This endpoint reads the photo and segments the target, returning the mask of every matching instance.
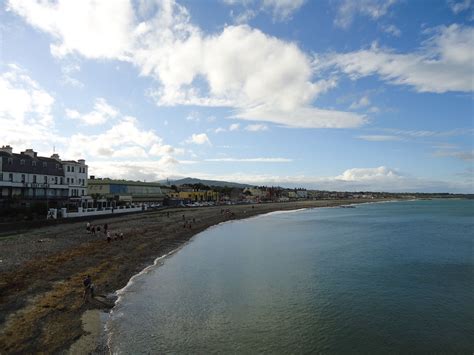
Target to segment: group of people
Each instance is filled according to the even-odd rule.
[[[87,222],[86,228],[87,232],[92,234],[95,235],[96,233],[101,231],[101,228],[98,224],[97,226],[93,225],[89,222]],[[107,224],[105,224],[104,227],[104,233],[106,233]]]
[[[121,232],[115,232],[113,238],[109,230],[108,225],[106,222],[103,226],[102,230],[107,241],[109,244],[113,239],[116,240],[123,240],[125,235]],[[101,227],[99,225],[95,226],[90,224],[92,223],[88,222],[87,221],[86,228],[87,232],[92,234],[95,235],[96,233],[101,231]]]

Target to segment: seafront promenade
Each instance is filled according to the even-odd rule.
[[[66,351],[85,334],[81,318],[85,311],[95,309],[106,309],[113,306],[113,300],[100,298],[84,304],[82,280],[87,273],[91,275],[98,295],[106,296],[125,286],[130,278],[159,257],[181,246],[195,234],[211,226],[233,218],[240,219],[279,210],[290,210],[304,208],[336,206],[356,202],[352,200],[322,200],[281,203],[171,209],[90,221],[91,223],[102,227],[106,223],[113,240],[109,244],[105,239],[103,229],[95,234],[87,233],[85,221],[47,226],[10,235],[4,233],[0,239],[0,353],[21,353]],[[114,240],[114,233],[124,233],[124,240]],[[372,202],[377,200],[358,200],[357,203]],[[96,344],[90,344],[93,350]]]

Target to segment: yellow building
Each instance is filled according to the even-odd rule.
[[[169,193],[169,197],[174,199],[187,200],[195,202],[216,201],[220,200],[219,199],[219,193],[215,191],[209,190],[207,191],[189,191],[171,192]]]

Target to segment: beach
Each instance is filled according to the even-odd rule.
[[[131,277],[150,265],[158,258],[182,246],[194,235],[212,226],[234,218],[240,219],[280,210],[335,206],[353,203],[376,202],[376,200],[322,200],[250,205],[238,205],[197,208],[177,208],[153,211],[90,221],[93,225],[107,225],[112,236],[116,233],[124,233],[124,239],[107,243],[102,230],[94,235],[86,232],[86,222],[57,224],[10,234],[0,234],[0,353],[65,352],[78,353],[107,351],[101,345],[101,318],[113,305],[115,291],[123,288]],[[98,298],[84,304],[82,280],[87,274],[91,275]],[[229,209],[228,213],[221,212]]]

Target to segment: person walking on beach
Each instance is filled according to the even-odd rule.
[[[95,225],[94,227],[92,224],[91,229],[91,234],[94,235],[95,235],[96,231]]]
[[[88,223],[87,221],[86,228],[87,232],[90,232],[90,226],[91,226],[89,221]]]
[[[107,234],[108,229],[108,225],[106,222],[103,227],[104,233],[105,234]]]
[[[92,280],[90,275],[87,275],[85,279],[84,277],[83,283],[84,289],[84,296],[83,294],[84,301],[88,301],[90,297],[91,298],[94,298],[94,285],[92,284]]]
[[[112,239],[110,235],[110,232],[107,231],[106,234],[106,239],[108,243],[110,243]]]

